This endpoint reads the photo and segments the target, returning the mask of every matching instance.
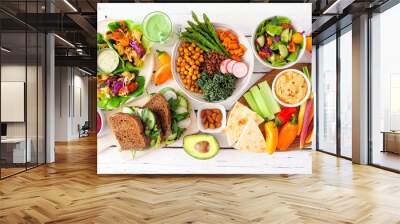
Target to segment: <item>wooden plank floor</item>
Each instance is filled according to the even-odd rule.
[[[353,165],[348,161],[317,152],[313,155],[314,162],[313,175],[300,175],[282,176],[274,175],[252,176],[132,176],[127,175],[113,176],[96,176],[96,142],[94,137],[66,144],[57,144],[56,163],[40,167],[7,179],[0,181],[0,223],[171,223],[175,224],[184,223],[383,223],[400,223],[400,175],[375,168],[366,166]]]

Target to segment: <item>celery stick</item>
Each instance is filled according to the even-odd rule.
[[[272,95],[272,91],[269,85],[266,81],[259,83],[258,85],[260,89],[261,95],[262,95],[264,100],[267,105],[269,110],[274,114],[278,113],[281,110],[279,105],[275,100]]]
[[[258,87],[256,86],[255,86],[251,88],[250,91],[258,107],[259,108],[263,118],[270,118],[272,114],[269,110],[263,99],[261,95],[261,93]]]
[[[258,114],[258,115],[262,116],[262,114],[255,101],[251,93],[252,92],[248,92],[244,94],[244,97],[246,101],[252,110]]]

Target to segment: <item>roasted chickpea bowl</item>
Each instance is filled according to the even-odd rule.
[[[219,133],[226,128],[226,121],[227,119],[226,110],[224,106],[220,104],[211,104],[207,103],[209,104],[203,104],[199,106],[197,113],[197,125],[200,131],[204,133]]]
[[[235,101],[245,92],[250,81],[252,75],[254,64],[254,58],[250,49],[251,47],[246,37],[242,34],[235,32],[235,29],[227,25],[214,23],[213,25],[218,29],[231,31],[237,35],[239,42],[245,46],[247,50],[241,58],[241,62],[245,63],[248,68],[247,76],[240,78],[236,78],[235,87],[231,95],[223,100],[217,101],[207,101],[204,97],[202,90],[197,84],[197,82],[200,78],[202,72],[209,68],[210,64],[209,62],[215,62],[215,66],[217,66],[219,71],[221,62],[226,58],[221,58],[212,54],[208,54],[194,43],[183,40],[179,40],[175,45],[172,54],[172,70],[173,76],[178,85],[187,96],[193,100],[201,103],[222,104],[227,107],[232,106]]]

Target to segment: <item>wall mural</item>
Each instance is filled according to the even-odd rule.
[[[207,4],[123,4],[101,3],[98,7],[97,46],[97,90],[98,174],[244,174],[311,173],[311,160],[310,151],[314,130],[314,93],[312,88],[311,63],[311,4],[235,4],[229,3]]]

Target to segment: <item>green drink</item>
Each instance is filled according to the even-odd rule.
[[[143,27],[143,33],[145,38],[153,42],[160,43],[166,42],[168,40],[172,33],[172,23],[170,19],[166,14],[162,12],[157,11],[151,13],[146,16],[144,20],[142,25]]]

